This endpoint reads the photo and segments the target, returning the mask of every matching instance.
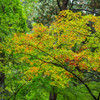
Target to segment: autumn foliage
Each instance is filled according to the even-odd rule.
[[[7,54],[11,54],[13,50],[13,55],[23,55],[16,60],[23,62],[25,64],[29,64],[27,70],[23,73],[26,77],[27,79],[25,80],[29,81],[39,76],[43,78],[49,78],[50,82],[50,85],[56,86],[63,87],[67,85],[68,87],[68,83],[75,76],[71,74],[74,73],[79,76],[81,77],[80,74],[83,73],[83,70],[92,71],[96,71],[100,72],[100,22],[100,17],[97,17],[92,15],[82,16],[80,12],[76,13],[71,12],[73,11],[67,10],[65,10],[60,12],[58,16],[56,16],[56,19],[54,23],[53,23],[48,27],[41,24],[34,24],[33,29],[32,28],[33,33],[31,34],[23,34],[25,33],[19,34],[14,34],[14,35],[11,39],[7,40],[7,41],[4,48],[8,51],[6,51]]]

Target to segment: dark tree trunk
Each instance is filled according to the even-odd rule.
[[[57,98],[57,92],[56,94],[53,86],[52,90],[53,88],[52,92],[50,92],[49,100],[56,100]]]
[[[4,100],[3,95],[4,95],[5,83],[5,76],[2,66],[0,64],[0,70],[1,68],[0,75],[0,100]],[[6,54],[2,53],[0,54],[0,58],[2,58],[2,60],[0,60],[1,63],[4,63],[4,60],[3,59],[5,55]]]
[[[1,88],[0,93],[0,100],[4,100],[3,95],[4,95],[5,83],[5,74],[2,72],[0,72],[0,90]]]
[[[63,0],[62,3],[63,1],[62,10],[67,10],[67,8],[69,0]]]
[[[0,100],[4,100],[4,96],[5,86],[5,74],[1,65],[1,63],[2,63],[4,67],[4,63],[5,53],[3,52],[1,53],[0,54],[0,59],[1,57],[0,62]],[[5,13],[5,6],[4,5],[0,6],[2,7],[2,12]],[[0,37],[0,43],[3,41],[4,37]],[[1,17],[0,19],[0,25],[1,23]],[[1,49],[0,47],[0,51],[3,51]],[[2,32],[2,34],[6,34],[4,33]]]
[[[57,94],[55,93],[50,92],[49,100],[56,100],[57,98]]]

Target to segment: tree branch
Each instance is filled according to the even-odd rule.
[[[23,84],[18,90],[11,95],[8,99],[9,100],[20,91],[20,89],[26,84]]]
[[[61,1],[57,0],[57,4],[60,10],[61,12],[62,10],[62,9],[59,2]]]
[[[58,66],[65,69],[67,71],[74,75],[81,83],[85,86],[91,95],[95,100],[99,100],[97,99],[96,98],[91,91],[87,84],[84,83],[84,81],[71,71],[67,69],[64,65],[62,65],[55,63],[51,62],[47,62],[39,58],[36,59],[43,61],[45,63],[50,63],[56,66]],[[100,96],[99,94],[98,98]]]
[[[31,46],[43,52],[53,58],[57,61],[61,63],[61,65],[56,63],[50,62],[45,61],[35,56],[37,59],[45,63],[49,63],[54,65],[57,66],[58,66],[65,69],[65,70],[69,72],[77,78],[87,89],[91,95],[94,99],[95,100],[99,100],[97,99],[96,98],[91,91],[87,84],[83,83],[85,82],[75,74],[70,70],[67,69],[66,66],[65,66],[58,60],[54,57],[44,51],[37,47],[32,46],[34,45],[28,44],[24,44],[27,45]],[[31,55],[32,54],[27,54],[27,55]],[[32,56],[33,56],[34,55],[32,55]],[[98,97],[99,97],[99,96],[98,95]],[[8,100],[9,100],[9,99],[8,98]]]
[[[69,9],[71,10],[72,6],[73,6],[74,0],[73,0]]]
[[[69,72],[77,78],[87,89],[91,95],[94,99],[94,100],[98,100],[96,98],[91,91],[87,84],[83,83],[85,82],[75,74],[73,72],[69,71]],[[66,69],[66,68],[65,67],[65,69]],[[68,70],[67,69],[67,71],[68,71]]]
[[[98,100],[96,98],[91,91],[87,84],[84,83],[84,81],[71,71],[67,69],[64,65],[56,64],[58,63],[48,62],[43,60],[37,57],[36,56],[37,59],[43,61],[44,63],[48,63],[52,64],[56,66],[58,66],[65,69],[67,71],[74,75],[81,83],[85,86],[91,95],[95,100]]]
[[[61,63],[63,66],[62,62],[61,62],[57,59],[48,53],[42,50],[41,49],[30,44],[25,43],[27,44],[23,43],[25,45],[31,46],[32,47],[38,50],[39,50],[44,53],[56,60],[56,61]],[[22,45],[22,44],[21,43],[21,45]]]
[[[86,11],[92,13],[98,14],[97,11],[93,12],[95,11],[91,11],[87,9],[70,9],[75,12],[82,11]]]
[[[98,99],[96,100],[99,100],[100,96],[100,94],[99,92]]]

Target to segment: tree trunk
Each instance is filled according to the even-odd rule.
[[[49,100],[56,100],[57,98],[57,94],[55,93],[50,92]]]
[[[2,66],[0,64],[0,100],[4,100],[4,95],[5,83],[5,76]],[[0,58],[2,58],[0,61],[2,63],[4,63],[4,60],[3,59],[5,55],[6,54],[2,53],[0,54]]]
[[[62,6],[62,10],[67,10],[67,8],[69,0],[63,0],[62,3],[63,3]]]
[[[54,86],[52,92],[50,92],[49,100],[56,100],[57,98],[57,93],[55,93]]]
[[[4,100],[3,96],[4,94],[5,84],[4,79],[5,81],[5,74],[2,72],[0,72],[0,100]]]

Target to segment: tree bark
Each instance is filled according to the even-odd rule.
[[[63,0],[62,3],[63,1],[62,10],[67,10],[67,8],[69,0]]]
[[[0,100],[4,100],[3,95],[4,95],[5,83],[5,75],[1,66],[0,67],[1,71],[0,72],[0,90],[1,88],[0,93]],[[3,53],[1,53],[0,56],[0,58],[4,58],[5,54]],[[1,63],[4,63],[4,60],[0,60]]]
[[[4,100],[3,96],[5,87],[5,74],[2,72],[0,72],[0,90],[1,88],[0,93],[0,100]]]
[[[55,93],[54,86],[52,92],[50,92],[49,100],[56,100],[57,98],[57,93]]]
[[[55,93],[50,92],[49,100],[56,100],[57,98],[57,94]]]

